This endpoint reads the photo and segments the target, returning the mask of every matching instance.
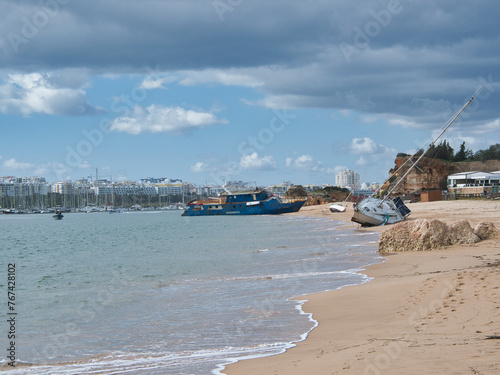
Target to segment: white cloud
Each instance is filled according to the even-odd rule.
[[[145,132],[157,133],[160,132],[168,132],[179,133],[209,125],[227,123],[226,120],[219,119],[211,113],[185,109],[180,107],[167,107],[156,105],[152,105],[146,108],[137,105],[130,116],[124,116],[116,118],[111,122],[110,129],[111,131],[125,132],[136,135]]]
[[[362,115],[361,114],[360,119],[363,123],[372,123],[377,121],[377,116],[371,115]]]
[[[397,126],[400,126],[404,128],[420,128],[421,124],[407,118],[404,118],[404,116],[399,116],[385,115],[384,117],[387,119],[389,124]]]
[[[359,155],[358,159],[353,163],[359,166],[373,165],[382,161],[383,160],[393,160],[397,153],[397,150],[393,148],[389,148],[381,144],[377,143],[367,136],[362,138],[353,138],[349,146],[350,152],[355,155]]]
[[[314,160],[311,155],[302,155],[294,159],[290,157],[286,158],[286,166],[297,170],[304,171],[317,171],[331,173],[332,171],[331,169],[327,169],[323,166],[321,162]]]
[[[384,148],[382,145],[375,143],[372,139],[368,137],[362,138],[353,138],[350,145],[350,149],[352,153],[357,154],[371,154],[383,152]]]
[[[34,168],[34,164],[28,163],[19,162],[14,158],[10,158],[12,159],[8,159],[3,162],[3,167],[13,170],[18,170],[22,171],[27,170]]]
[[[67,174],[71,171],[65,164],[58,162],[49,162],[38,164],[17,161],[14,157],[3,161],[2,166],[6,169],[26,175],[41,176],[58,180],[65,180],[71,177]]]
[[[386,147],[386,146],[377,143],[367,136],[362,138],[353,138],[349,147],[351,153],[356,154],[383,154],[387,153],[394,154],[397,152],[395,149]]]
[[[78,165],[78,168],[81,169],[88,169],[92,167],[92,165],[86,161],[84,161]]]
[[[189,86],[207,83],[219,83],[225,85],[234,86],[257,87],[262,85],[262,81],[254,76],[255,69],[250,70],[236,69],[221,70],[215,69],[208,69],[201,71],[188,71],[183,73],[187,76],[179,82],[182,85]]]
[[[333,169],[334,173],[337,173],[343,170],[345,170],[350,169],[346,166],[335,166]]]
[[[64,77],[50,73],[43,74],[39,73],[32,73],[28,74],[10,74],[8,80],[4,84],[0,85],[0,112],[7,113],[21,114],[24,116],[28,116],[34,113],[38,113],[52,115],[85,115],[103,112],[101,109],[92,107],[87,101],[85,91],[79,88],[57,86],[63,83],[74,85],[75,84]]]
[[[258,170],[273,170],[277,169],[277,164],[273,156],[267,156],[259,157],[258,153],[254,152],[256,153],[242,155],[240,159],[240,168],[243,170],[251,170],[249,169]]]
[[[190,166],[190,171],[196,173],[205,172],[209,170],[211,170],[210,169],[209,165],[204,162],[198,162],[193,165]]]
[[[43,176],[45,177],[50,176],[54,177],[58,180],[65,180],[71,177],[67,174],[69,174],[70,170],[65,164],[58,162],[49,162],[34,166],[31,172],[37,176]]]
[[[145,78],[140,84],[140,88],[147,90],[156,89],[166,89],[165,85],[169,83],[173,82],[178,79],[174,76],[170,75],[157,76],[151,75]]]
[[[498,132],[500,129],[500,119],[498,118],[496,119],[488,122],[483,125],[478,126],[474,129],[473,133],[482,135],[483,134],[490,134],[494,132]]]
[[[364,156],[360,156],[355,162],[356,165],[363,166],[367,164],[367,161],[365,157]]]

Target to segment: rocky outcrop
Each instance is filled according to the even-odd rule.
[[[320,205],[325,204],[326,202],[322,197],[318,197],[318,196],[315,197],[311,196],[307,196],[305,204],[305,206]]]
[[[438,159],[432,159],[424,157],[397,188],[394,193],[400,195],[429,190],[441,190],[446,189],[447,176],[455,173],[473,171],[479,171],[490,172],[500,170],[500,161],[494,160],[483,162],[458,162],[460,163],[442,161]],[[404,165],[407,161],[409,157],[396,157],[394,168],[390,170],[390,176],[394,175],[390,181],[396,180],[401,176],[405,174],[412,164],[409,162]],[[384,190],[390,186],[390,182],[386,182],[382,188]],[[415,156],[412,160],[414,163],[417,159]],[[402,168],[398,171],[401,166]]]
[[[474,233],[482,240],[483,240],[494,237],[497,235],[497,230],[494,224],[492,223],[480,222],[482,223],[477,224],[474,230]]]
[[[412,221],[407,221],[399,223],[395,225],[381,234],[379,242],[379,252],[425,251],[437,249],[457,244],[473,244],[497,235],[497,229],[493,223],[479,223],[473,230],[468,220],[463,220],[450,225],[436,219],[431,220],[423,219],[419,219]]]

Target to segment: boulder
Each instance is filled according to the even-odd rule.
[[[437,249],[457,244],[473,244],[490,237],[494,236],[497,232],[495,226],[491,223],[479,223],[474,230],[466,219],[450,225],[436,219],[429,220],[425,219],[418,219],[413,221],[405,221],[397,224],[382,233],[379,240],[379,252],[386,252],[417,251],[425,251]]]
[[[489,222],[481,222],[474,227],[474,232],[481,240],[485,240],[487,239],[496,237],[498,234],[498,232],[496,227],[493,223]]]
[[[481,238],[476,235],[473,230],[470,224],[467,220],[462,220],[453,224],[451,227],[452,244],[473,244],[481,241]]]

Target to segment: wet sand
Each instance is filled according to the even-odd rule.
[[[367,374],[395,374],[500,374],[500,239],[491,239],[472,245],[463,245],[425,252],[406,252],[388,256],[385,263],[370,266],[364,273],[373,278],[370,282],[333,291],[314,294],[299,298],[308,300],[302,308],[312,314],[319,324],[305,340],[281,355],[242,361],[227,367],[224,373],[241,375],[276,374],[290,375],[297,374]],[[474,225],[481,221],[492,221],[500,229],[500,201],[442,201],[410,204],[411,220],[419,218],[435,218],[450,223],[466,218]],[[328,205],[303,207],[297,215],[326,216],[336,220],[345,220],[347,226],[360,227],[349,222],[352,212],[352,204],[345,213],[329,213]],[[378,231],[386,230],[390,226],[374,228]]]

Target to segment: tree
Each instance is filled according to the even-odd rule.
[[[444,140],[436,146],[434,145],[431,146],[426,155],[428,157],[433,159],[436,158],[445,161],[453,161],[454,157],[454,150],[449,144],[446,140]]]
[[[305,197],[308,195],[305,189],[302,185],[291,186],[290,189],[286,192],[285,196],[288,197]]]
[[[460,149],[456,154],[455,153],[454,160],[456,162],[460,162],[466,160],[467,160],[467,152],[465,146],[465,141],[461,144]]]
[[[479,161],[496,160],[500,160],[500,144],[491,145],[489,149],[481,150],[477,151],[474,155],[472,159],[472,160]]]
[[[345,193],[349,193],[349,191],[347,188],[343,188],[336,186],[327,186],[323,188],[323,190],[325,193],[340,192]]]

